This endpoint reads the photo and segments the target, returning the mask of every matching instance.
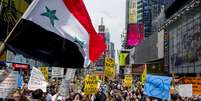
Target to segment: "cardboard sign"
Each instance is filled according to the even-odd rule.
[[[104,74],[105,72],[106,77],[110,78],[114,78],[115,76],[115,62],[113,58],[107,57],[105,59],[105,69]]]
[[[85,78],[85,82],[84,80],[85,84],[84,89],[84,94],[93,94],[97,92],[98,90],[98,77],[95,75],[87,75]]]

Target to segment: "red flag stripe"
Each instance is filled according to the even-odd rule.
[[[64,0],[64,3],[68,9],[72,14],[80,23],[86,30],[89,34],[90,38],[89,39],[89,57],[91,61],[93,61],[97,60],[100,55],[101,55],[104,50],[105,50],[106,46],[103,40],[97,33],[94,28],[91,21],[85,6],[83,2],[83,0]]]

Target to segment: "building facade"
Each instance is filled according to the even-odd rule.
[[[200,0],[185,0],[181,2],[180,0],[175,0],[175,1],[167,10],[166,15],[168,19],[163,27],[167,31],[168,37],[168,53],[165,59],[168,60],[166,64],[168,64],[169,69],[170,73],[185,74],[195,74],[200,75],[201,71],[201,20],[201,6]],[[171,12],[173,10],[178,12],[173,13]],[[178,4],[177,5],[177,6],[174,5]]]
[[[148,8],[151,7],[143,12],[151,12],[150,14],[148,13],[144,14],[149,16],[146,18],[151,20],[148,21],[148,20],[144,22],[152,23],[150,25],[151,28],[148,30],[152,30],[148,33],[150,33],[147,38],[145,33],[145,38],[144,42],[140,45],[135,47],[134,52],[130,52],[131,58],[130,60],[135,61],[132,63],[137,64],[143,64],[145,63],[150,65],[148,65],[150,69],[150,70],[147,71],[150,73],[161,73],[168,72],[168,68],[164,68],[164,30],[158,30],[163,24],[165,21],[165,1],[163,0],[151,0],[145,2],[152,4],[150,5],[146,4]],[[146,24],[145,26],[145,30],[147,30],[146,28]],[[146,34],[146,31],[145,32]]]

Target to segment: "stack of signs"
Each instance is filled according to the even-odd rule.
[[[18,85],[18,72],[16,71],[11,71],[7,76],[4,72],[6,71],[2,70],[1,69],[0,76],[1,80],[0,81],[0,98],[11,98],[12,96],[10,95],[14,92],[12,91],[15,91]]]

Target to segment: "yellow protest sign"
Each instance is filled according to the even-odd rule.
[[[115,76],[115,62],[113,58],[107,57],[105,59],[105,68],[104,72],[106,76],[106,77],[110,78],[114,78]]]
[[[48,67],[39,67],[39,69],[42,73],[44,76],[46,81],[48,81]]]
[[[94,75],[87,75],[85,78],[84,82],[85,82],[84,90],[84,94],[88,94],[86,95],[90,94],[93,94],[97,92],[98,90],[98,76]]]
[[[132,85],[132,83],[133,79],[131,74],[127,75],[126,74],[123,82],[123,83],[125,87],[131,87]]]

